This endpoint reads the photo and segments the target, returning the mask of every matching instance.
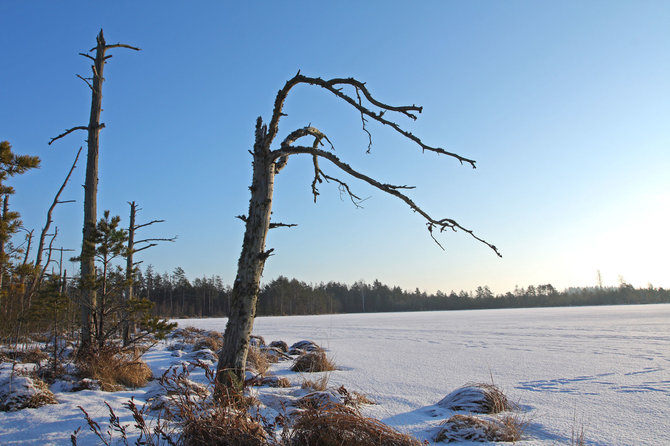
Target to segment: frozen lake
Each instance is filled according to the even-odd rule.
[[[331,373],[330,383],[365,393],[379,404],[368,409],[366,413],[407,432],[426,439],[430,428],[442,420],[431,417],[429,408],[452,390],[468,382],[490,382],[491,378],[525,409],[531,424],[529,433],[532,438],[519,444],[569,444],[572,430],[583,425],[587,444],[617,445],[670,444],[670,304],[657,305],[485,310],[448,312],[392,313],[274,317],[257,317],[254,332],[269,341],[280,339],[289,343],[308,338],[326,347],[340,369]],[[226,319],[181,319],[178,324],[223,331]]]

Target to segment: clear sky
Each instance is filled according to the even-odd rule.
[[[442,235],[443,251],[430,239],[423,220],[398,200],[351,179],[353,190],[367,199],[362,210],[341,199],[336,186],[324,184],[316,206],[311,196],[312,173],[308,159],[293,159],[276,179],[274,218],[299,227],[271,231],[267,246],[276,250],[265,266],[265,281],[282,274],[309,282],[375,280],[409,289],[451,291],[489,285],[496,293],[531,284],[551,283],[558,288],[595,285],[599,269],[605,285],[617,285],[619,276],[636,286],[670,286],[670,1],[485,1],[193,2],[161,1],[69,2],[1,0],[0,5],[0,140],[9,140],[16,152],[41,156],[42,168],[11,181],[17,191],[10,204],[21,213],[26,227],[40,229],[49,206],[86,134],[77,132],[47,147],[47,141],[69,127],[88,124],[90,90],[74,75],[90,73],[89,61],[77,54],[92,48],[101,27],[109,43],[121,42],[141,47],[141,53],[115,48],[105,72],[100,159],[99,213],[108,208],[127,224],[128,201],[134,200],[143,208],[139,220],[164,219],[168,222],[145,229],[145,236],[179,236],[178,242],[143,252],[142,260],[162,272],[181,266],[190,278],[217,275],[232,284],[242,241],[243,223],[233,217],[247,211],[255,117],[269,119],[276,93],[299,69],[308,76],[359,78],[382,101],[398,105],[419,104],[425,108],[418,121],[397,120],[426,142],[477,160],[476,171],[452,159],[425,153],[387,128],[369,125],[375,141],[371,154],[365,154],[367,140],[355,111],[324,92],[302,85],[288,99],[281,135],[310,123],[328,134],[342,160],[386,183],[416,185],[410,196],[432,216],[453,218],[500,248],[503,258],[461,232]],[[57,208],[58,246],[80,250],[85,158],[62,198],[78,200]]]

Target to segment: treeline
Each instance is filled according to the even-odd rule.
[[[559,291],[549,284],[517,288],[504,294],[495,294],[486,286],[479,287],[473,292],[466,291],[428,294],[419,290],[409,291],[397,287],[390,287],[376,280],[370,284],[360,281],[350,285],[334,282],[311,284],[281,276],[263,286],[258,301],[257,316],[280,315],[296,315],[342,313],[424,311],[537,307],[670,303],[670,291],[662,288],[635,288],[625,283],[618,287],[604,288],[575,288]],[[139,272],[136,281],[136,292],[155,303],[154,313],[163,317],[227,317],[230,306],[231,288],[218,276],[198,278],[190,282],[182,268],[177,268],[170,274],[157,274],[150,265],[144,272]]]

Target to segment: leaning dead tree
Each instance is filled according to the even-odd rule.
[[[319,194],[318,185],[324,181],[334,183],[356,203],[361,201],[345,181],[325,173],[319,162],[325,160],[344,173],[402,201],[412,210],[424,218],[430,235],[439,244],[434,233],[447,230],[462,231],[489,247],[500,257],[497,248],[451,218],[437,219],[431,216],[403,192],[413,187],[383,183],[357,170],[341,160],[331,151],[324,149],[325,142],[332,148],[331,140],[320,130],[311,126],[300,128],[289,133],[277,147],[272,147],[279,130],[279,121],[284,116],[283,109],[286,98],[293,88],[301,84],[320,87],[351,106],[360,114],[363,130],[368,136],[368,152],[372,145],[372,137],[367,128],[367,123],[373,121],[386,126],[417,145],[423,152],[428,151],[454,158],[461,163],[475,168],[475,161],[437,147],[426,144],[418,137],[403,128],[387,115],[395,115],[416,120],[423,107],[414,106],[392,106],[377,100],[369,91],[365,84],[353,78],[339,78],[328,80],[303,76],[298,72],[277,94],[272,115],[269,124],[264,124],[261,117],[257,118],[253,151],[253,174],[248,215],[237,217],[244,221],[246,226],[236,279],[233,286],[231,310],[224,336],[224,346],[220,353],[217,374],[218,384],[225,386],[239,386],[243,380],[248,347],[256,310],[256,304],[264,265],[273,250],[266,250],[265,246],[268,229],[291,225],[271,222],[274,177],[286,166],[290,156],[303,154],[312,157],[314,175],[311,187],[315,202]]]
[[[88,52],[95,52],[95,57],[86,53],[79,53],[93,62],[92,69],[92,77],[76,76],[86,83],[92,93],[92,98],[89,122],[87,126],[76,126],[51,139],[49,145],[55,141],[77,130],[86,130],[88,135],[87,141],[88,149],[85,181],[84,216],[82,246],[80,259],[81,289],[81,351],[85,352],[89,350],[92,344],[92,318],[91,309],[95,308],[97,299],[95,285],[96,279],[93,236],[97,220],[98,155],[99,151],[99,138],[100,130],[106,126],[99,121],[102,109],[102,85],[104,80],[103,73],[106,60],[113,56],[105,54],[107,50],[115,48],[124,48],[139,51],[139,48],[120,43],[108,45],[105,41],[102,28],[96,39],[97,45]]]

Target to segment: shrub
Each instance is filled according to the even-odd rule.
[[[332,371],[336,369],[335,365],[322,350],[316,350],[302,355],[297,358],[291,368],[292,371],[301,372],[319,372]]]

